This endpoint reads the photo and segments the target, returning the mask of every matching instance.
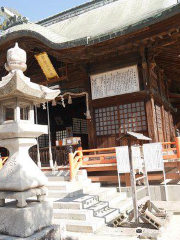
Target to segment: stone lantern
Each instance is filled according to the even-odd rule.
[[[52,207],[49,203],[45,201],[47,190],[45,186],[47,182],[47,178],[32,160],[29,155],[28,151],[30,147],[37,144],[36,138],[43,134],[48,134],[48,127],[44,125],[38,125],[34,123],[34,105],[50,101],[56,97],[61,92],[58,90],[52,90],[48,88],[31,82],[29,78],[25,76],[23,72],[26,70],[26,52],[18,47],[17,43],[14,48],[7,51],[7,61],[5,67],[9,74],[0,80],[0,146],[8,149],[10,154],[8,160],[0,172],[0,233],[20,237],[28,237],[38,230],[51,225],[52,217]],[[27,201],[27,199],[36,196],[38,201]],[[6,202],[6,199],[12,199],[17,201]]]

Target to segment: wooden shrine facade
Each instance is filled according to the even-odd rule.
[[[55,146],[55,141],[63,138],[66,134],[67,127],[72,127],[72,132],[74,136],[80,136],[84,142],[84,148],[97,148],[114,147],[119,145],[117,138],[126,131],[140,132],[151,138],[153,142],[165,142],[173,141],[175,136],[175,128],[179,128],[180,116],[179,107],[180,99],[180,4],[176,4],[170,8],[164,9],[163,14],[143,22],[138,22],[136,27],[129,27],[127,31],[123,30],[118,32],[109,32],[103,36],[97,34],[96,38],[92,38],[78,39],[61,44],[53,41],[54,34],[51,35],[49,28],[47,32],[49,36],[45,35],[46,25],[52,19],[34,24],[29,23],[18,26],[12,27],[11,32],[6,30],[0,38],[0,78],[7,73],[4,67],[6,52],[17,41],[20,47],[27,51],[28,58],[27,63],[28,68],[25,74],[34,82],[50,86],[58,85],[63,93],[70,92],[76,94],[83,92],[87,92],[89,97],[89,104],[91,119],[86,120],[85,114],[86,108],[86,101],[84,97],[72,97],[72,104],[68,106],[68,94],[65,98],[66,108],[63,108],[60,97],[56,99],[57,106],[50,105],[50,114],[53,146]],[[44,52],[47,53],[58,76],[52,80],[47,80],[34,55]],[[38,115],[40,123],[47,123],[45,115],[41,106]],[[84,125],[78,121],[85,121],[87,125],[87,130],[79,130],[75,132],[76,124]],[[89,3],[86,8],[96,3]]]

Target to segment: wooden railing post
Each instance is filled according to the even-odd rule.
[[[177,158],[180,158],[180,137],[176,137],[175,139],[177,151]]]
[[[71,147],[70,145],[68,151],[69,149],[69,158],[70,172],[70,181],[73,181],[75,177],[74,174],[74,157],[72,145]]]
[[[83,147],[78,147],[78,151],[79,151],[77,155],[81,157],[81,162],[82,160],[83,155],[82,148]]]

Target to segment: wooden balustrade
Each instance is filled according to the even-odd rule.
[[[70,180],[74,180],[78,171],[81,167],[84,168],[87,166],[92,166],[92,167],[95,172],[95,168],[97,165],[97,169],[100,169],[99,165],[105,165],[115,163],[117,169],[115,147],[110,147],[112,148],[107,148],[91,149],[85,150],[79,149],[73,153],[69,153],[70,173]],[[179,169],[179,162],[177,165],[176,162],[180,160],[180,137],[176,137],[175,142],[164,142],[162,143],[163,149],[163,159],[166,160],[174,160],[174,168],[178,166]],[[125,182],[130,182],[127,178],[127,173],[124,179],[128,180]],[[115,168],[114,167],[113,165],[113,171]],[[176,178],[177,180],[177,175]]]
[[[67,147],[63,147],[55,146],[53,147],[52,148],[52,153],[54,162],[56,161],[58,166],[67,166],[69,163],[68,152]],[[40,148],[40,158],[42,167],[49,167],[49,148],[47,147],[45,148]],[[29,153],[32,159],[37,163],[37,149],[36,147],[32,147],[29,151]],[[73,147],[73,151],[75,151],[77,148],[78,147]]]

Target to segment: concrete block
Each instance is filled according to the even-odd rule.
[[[28,237],[35,233],[35,232],[52,225],[52,221],[53,213],[52,205],[48,202],[36,203],[38,202],[29,202],[27,207],[25,208],[17,208],[15,202],[11,202],[6,205],[6,207],[0,207],[0,234],[2,234],[19,237],[23,238]]]

